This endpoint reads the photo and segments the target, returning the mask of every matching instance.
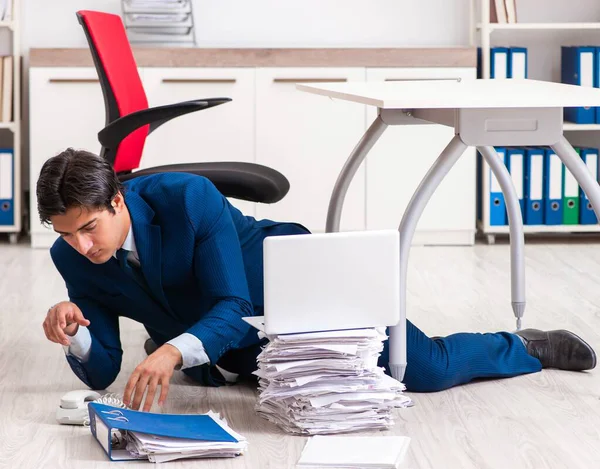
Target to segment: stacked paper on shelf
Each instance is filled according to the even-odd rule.
[[[183,8],[187,4],[187,0],[125,0],[125,3],[132,8],[136,8],[140,9],[147,8],[174,8],[172,9]]]
[[[146,22],[169,23],[174,23],[183,22],[188,19],[188,14],[165,14],[145,13],[129,14],[128,17],[132,22]]]
[[[393,424],[392,410],[397,407],[406,407],[412,404],[411,398],[403,394],[405,385],[385,374],[383,368],[376,365],[387,336],[383,331],[375,328],[360,329],[281,335],[273,337],[258,357],[259,397],[256,409],[261,415],[291,433],[315,435],[390,428]]]
[[[90,417],[90,425],[92,433],[104,449],[111,460],[147,459],[156,463],[187,458],[199,458],[234,457],[243,453],[248,446],[245,438],[231,429],[219,415],[211,411],[206,414],[177,415],[169,414],[159,414],[135,411],[92,402],[88,406]]]
[[[123,15],[124,23],[129,33],[134,34],[129,40],[143,39],[160,42],[167,37],[177,42],[185,41],[193,31],[193,21],[192,8],[190,0],[123,0]]]

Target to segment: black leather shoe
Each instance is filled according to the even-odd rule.
[[[144,346],[145,352],[146,350],[147,355],[151,355],[154,351],[156,351],[158,347],[156,343],[150,338],[148,338],[145,342]]]
[[[596,354],[589,344],[573,333],[565,330],[556,330],[547,332],[535,329],[526,329],[514,333],[525,339],[525,345],[529,354],[539,359],[543,368],[555,368],[565,370],[580,371],[592,369],[596,366]]]

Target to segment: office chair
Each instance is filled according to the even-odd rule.
[[[98,134],[101,150],[100,155],[110,161],[121,182],[144,175],[167,172],[183,172],[196,174],[208,178],[224,196],[255,202],[274,203],[282,199],[288,192],[290,185],[285,176],[273,169],[259,164],[243,162],[215,162],[171,164],[133,171],[139,167],[146,137],[160,126],[175,117],[206,109],[231,101],[231,98],[208,98],[149,108],[147,98],[121,17],[117,15],[94,11],[77,11],[77,17],[85,32],[102,89],[105,105],[106,125]]]

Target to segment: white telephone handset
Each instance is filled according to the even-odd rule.
[[[89,403],[95,401],[122,408],[126,407],[119,396],[115,394],[108,394],[102,395],[96,391],[88,390],[77,390],[66,393],[61,399],[60,405],[57,409],[56,414],[57,421],[62,424],[79,425],[85,425],[89,418],[88,409],[87,407]]]

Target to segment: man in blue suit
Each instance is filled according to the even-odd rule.
[[[119,316],[125,316],[143,324],[150,336],[146,349],[149,355],[132,373],[124,391],[124,402],[138,410],[147,391],[143,410],[149,410],[160,386],[159,405],[165,401],[173,371],[179,369],[203,385],[218,386],[242,377],[251,377],[261,345],[257,332],[242,320],[243,316],[262,315],[263,301],[262,245],[264,237],[308,233],[302,225],[254,219],[243,215],[204,177],[180,173],[160,174],[135,178],[122,185],[108,162],[91,153],[69,149],[44,163],[37,185],[38,211],[42,222],[51,224],[60,237],[51,248],[52,259],[66,283],[69,299],[50,308],[43,325],[47,339],[65,346],[67,361],[77,376],[92,389],[104,389],[114,381],[121,369],[122,350],[119,333]],[[539,371],[543,366],[581,371],[595,367],[596,357],[591,347],[579,337],[567,331],[526,330],[515,334],[504,332],[489,334],[462,333],[432,340],[409,322],[407,326],[407,366],[404,381],[409,391],[437,391],[478,378],[507,377]],[[387,342],[379,363],[387,369],[388,353]]]

